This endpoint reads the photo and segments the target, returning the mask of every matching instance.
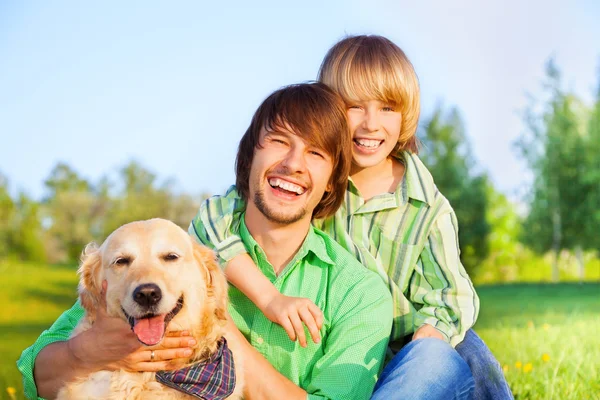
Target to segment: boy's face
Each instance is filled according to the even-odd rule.
[[[263,127],[260,132],[259,147],[256,147],[250,173],[249,184],[249,207],[255,206],[268,220],[281,224],[290,224],[306,218],[310,221],[314,209],[319,203],[328,187],[333,167],[331,158],[324,150],[313,147],[290,130],[282,129],[275,131],[268,131]]]
[[[402,119],[400,112],[396,111],[394,105],[387,104],[378,100],[365,100],[351,104],[347,110],[348,122],[352,134],[353,142],[353,170],[357,168],[362,169],[377,166],[384,162],[391,153],[396,145],[400,134]]]

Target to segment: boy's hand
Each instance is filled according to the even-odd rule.
[[[307,326],[314,343],[320,343],[320,338],[319,331],[323,323],[323,315],[321,311],[311,300],[304,298],[286,296],[278,293],[266,305],[263,311],[266,317],[273,322],[282,326],[292,341],[298,340],[302,347],[306,347],[307,343],[303,323]]]
[[[418,328],[417,330],[414,334],[412,338],[412,340],[416,340],[422,338],[428,338],[426,337],[436,338],[441,340],[446,341],[446,340],[443,334],[438,330],[431,325],[427,324],[425,324]]]

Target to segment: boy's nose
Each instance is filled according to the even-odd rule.
[[[368,110],[365,114],[363,123],[364,127],[367,131],[371,132],[379,130],[380,123],[379,118],[377,111],[373,110]]]

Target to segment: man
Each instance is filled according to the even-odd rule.
[[[298,342],[290,341],[284,328],[269,321],[249,299],[233,286],[230,290],[230,314],[237,327],[230,325],[228,336],[231,348],[242,353],[246,386],[246,398],[277,399],[368,399],[381,367],[391,327],[392,306],[390,294],[379,277],[366,269],[329,237],[310,225],[313,215],[331,215],[341,203],[350,166],[350,142],[343,101],[324,85],[315,83],[288,86],[270,95],[258,109],[249,128],[240,142],[237,161],[237,186],[247,205],[245,215],[237,229],[248,252],[263,273],[284,295],[307,297],[323,311],[323,322],[318,342],[302,347]],[[101,316],[92,328],[83,334],[66,340],[82,313],[77,305],[68,311],[25,352],[19,361],[27,397],[54,397],[62,383],[101,369],[122,368],[151,371],[173,367],[188,345],[185,336],[165,338],[165,350],[156,351],[156,361],[150,362],[122,320]],[[209,245],[205,232],[192,223],[191,230],[202,243]]]

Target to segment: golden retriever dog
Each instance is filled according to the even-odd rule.
[[[222,339],[226,321],[227,283],[212,251],[199,245],[182,229],[170,221],[157,219],[129,223],[115,230],[99,248],[92,244],[88,245],[84,251],[79,271],[80,279],[79,290],[81,303],[86,313],[73,332],[74,336],[90,328],[94,322],[96,312],[101,300],[101,289],[103,280],[107,280],[106,304],[109,315],[121,318],[130,324],[139,341],[151,350],[160,344],[167,331],[187,330],[198,341],[186,365],[201,365],[212,360],[225,351]],[[151,372],[139,372],[117,371],[100,371],[65,385],[58,394],[58,399],[189,399],[194,397],[157,381],[158,376]],[[231,378],[227,399],[242,399],[242,377],[239,357],[234,354],[235,386],[231,394]]]

